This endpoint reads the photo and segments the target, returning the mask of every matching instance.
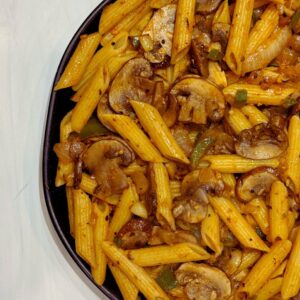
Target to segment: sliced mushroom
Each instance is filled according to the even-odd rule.
[[[85,166],[95,178],[98,184],[96,191],[97,195],[104,197],[107,197],[114,194],[118,194],[128,187],[128,182],[127,177],[120,166],[127,166],[136,158],[133,151],[126,142],[119,138],[114,136],[107,136],[105,137],[101,137],[94,143],[92,143],[83,155],[83,161]]]
[[[224,114],[225,106],[224,96],[222,94],[215,86],[202,79],[192,77],[188,77],[183,79],[176,84],[171,91],[171,94],[175,96],[180,106],[181,106],[179,114],[179,121],[186,122],[192,122],[198,124],[206,124],[208,119],[214,122],[220,121]]]
[[[196,11],[202,14],[206,14],[204,15],[210,14],[216,10],[220,4],[222,0],[197,0],[197,2]]]
[[[269,192],[271,188],[272,183],[278,179],[278,174],[276,170],[272,168],[268,167],[259,167],[249,172],[244,174],[238,179],[236,187],[236,193],[240,200],[247,202],[257,197],[265,197]]]
[[[237,154],[246,158],[255,159],[270,159],[276,157],[280,155],[286,150],[288,145],[288,141],[286,133],[282,130],[277,127],[271,125],[267,123],[263,123],[257,125],[252,128],[244,130],[240,133],[235,144],[235,149]]]
[[[230,28],[230,24],[220,23],[215,23],[212,28],[212,41],[215,42],[219,42],[221,45],[222,52],[225,52],[227,45],[229,36]]]
[[[109,103],[111,107],[114,111],[118,113],[122,113],[128,115],[133,111],[128,101],[131,100],[143,101],[144,102],[151,103],[155,84],[150,78],[153,74],[150,64],[146,59],[142,58],[136,58],[129,61],[121,70],[116,76],[111,85],[109,96]]]
[[[184,286],[184,290],[188,298],[192,300],[198,299],[205,300],[227,299],[231,294],[231,283],[226,274],[217,268],[211,266],[206,264],[188,263],[184,263],[179,267],[175,273],[178,283],[182,286]]]
[[[157,64],[157,67],[166,67],[170,61],[172,46],[172,42],[174,29],[174,25],[176,12],[176,5],[171,4],[163,7],[155,12],[152,18],[144,30],[141,36],[148,36],[153,44],[153,49],[150,51],[144,53],[145,58],[149,60],[153,64]],[[160,65],[164,62],[167,62],[163,65]]]
[[[183,149],[184,153],[189,157],[193,150],[193,143],[189,136],[189,131],[181,124],[178,125],[175,125],[172,129],[172,134],[177,142],[181,149]]]

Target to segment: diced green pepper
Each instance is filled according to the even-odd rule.
[[[246,103],[247,101],[248,91],[244,89],[239,89],[241,90],[237,90],[235,97],[236,102],[239,103]]]
[[[197,168],[200,160],[205,153],[205,152],[208,148],[210,146],[215,142],[215,138],[211,137],[207,137],[199,141],[196,145],[191,155],[190,161],[193,169]]]
[[[220,61],[222,59],[222,55],[220,51],[216,49],[212,49],[212,51],[211,49],[208,55],[208,59],[215,61]]]
[[[165,266],[158,275],[156,279],[156,281],[163,290],[168,291],[174,289],[177,285],[177,283],[175,275],[171,268],[169,266]]]
[[[84,127],[80,133],[80,136],[82,139],[87,138],[93,136],[100,135],[104,135],[109,133],[109,131],[99,122],[97,118],[93,116],[94,117],[91,117],[87,124]]]

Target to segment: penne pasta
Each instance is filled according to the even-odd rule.
[[[185,155],[183,151],[178,145],[175,139],[172,135],[169,129],[163,120],[156,108],[149,104],[142,102],[134,101],[130,101],[130,102],[136,113],[142,126],[152,139],[154,143],[164,156],[169,159],[174,160],[185,163],[189,163],[188,159]]]
[[[214,170],[218,171],[222,173],[245,173],[255,168],[262,166],[267,166],[271,167],[276,168],[278,167],[279,163],[278,159],[274,158],[275,159],[261,160],[253,160],[244,158],[237,155],[233,155],[207,155],[203,157],[201,161],[206,161],[210,163],[210,168]]]
[[[254,266],[249,273],[246,278],[242,281],[241,286],[238,290],[240,294],[246,294],[246,296],[251,297],[258,292],[261,287],[266,283],[272,274],[280,265],[289,253],[291,249],[292,243],[288,240],[283,241],[278,241],[271,247],[270,252],[263,255]]]
[[[242,84],[233,84],[226,87],[223,91],[224,95],[227,96],[228,102],[232,102],[238,90],[247,90],[247,104],[266,105],[273,105],[278,106],[282,105],[284,100],[293,93],[296,91],[292,88],[287,88],[280,86],[272,86],[271,88],[264,90],[259,85],[247,84]]]
[[[176,229],[175,225],[175,221],[172,212],[172,197],[170,187],[170,183],[168,173],[165,167],[162,163],[153,163],[152,168],[154,174],[154,178],[156,189],[156,196],[157,202],[156,217],[159,223],[163,226],[169,225],[172,230]]]
[[[286,181],[286,185],[290,188],[296,193],[298,194],[300,190],[300,120],[298,116],[294,115],[291,119],[289,124],[288,133],[288,139],[289,143],[286,160],[287,164],[287,168],[285,174]]]
[[[105,203],[98,203],[94,202],[92,205],[92,214],[94,219],[93,230],[93,234],[95,253],[95,267],[92,267],[91,270],[93,278],[96,283],[101,286],[104,282],[106,275],[106,264],[107,266],[106,258],[102,250],[102,242],[106,239],[108,227],[109,218],[110,210],[109,206]]]
[[[257,106],[251,105],[246,105],[241,108],[241,110],[246,117],[247,117],[253,127],[254,126],[258,124],[265,123],[266,123],[269,121],[267,116],[256,107]]]
[[[208,65],[208,69],[209,75],[208,80],[212,81],[215,84],[220,88],[225,88],[227,85],[227,80],[224,70],[223,72],[218,62],[215,62],[209,61]]]
[[[67,142],[69,135],[72,131],[71,122],[72,111],[69,111],[64,117],[60,124],[60,142],[63,143],[63,142]]]
[[[170,76],[167,76],[167,78],[169,78],[168,82],[171,83],[175,82],[176,80],[177,79],[181,77],[187,70],[190,65],[190,60],[187,54],[186,56],[182,57],[174,66],[170,66],[168,69],[168,71],[172,71]]]
[[[149,4],[151,8],[153,8],[158,9],[163,7],[167,5],[172,3],[174,1],[172,0],[150,0],[150,3]]]
[[[255,299],[258,300],[265,300],[270,299],[280,292],[283,279],[282,277],[278,277],[270,280],[259,290]]]
[[[107,256],[112,262],[113,264],[117,265],[120,270],[126,275],[129,280],[135,284],[138,289],[142,292],[147,299],[153,299],[151,300],[160,299],[164,299],[168,300],[169,298],[165,293],[153,279],[148,275],[144,269],[137,265],[127,258],[125,252],[119,249],[110,242],[103,242],[102,247],[104,252]]]
[[[260,257],[261,256],[261,252],[257,250],[251,249],[245,249],[243,252],[241,262],[236,272],[237,275],[240,272],[253,266]]]
[[[228,123],[237,135],[238,134],[245,129],[249,129],[253,126],[251,124],[243,113],[237,108],[232,107],[228,112],[226,119]]]
[[[100,40],[100,35],[97,33],[93,33],[93,34],[81,36],[79,43],[76,49],[68,63],[64,71],[59,80],[56,84],[54,88],[56,91],[60,89],[66,88],[75,85],[80,81],[83,74],[85,70],[96,50],[99,44]]]
[[[70,230],[70,234],[74,237],[75,237],[75,232],[74,209],[73,189],[72,187],[66,187],[66,194],[68,209],[68,214]]]
[[[297,295],[299,291],[300,287],[300,232],[298,229],[295,240],[293,243],[293,246],[286,268],[284,275],[283,280],[281,291],[281,294],[284,299],[292,298],[292,297]]]
[[[284,240],[288,238],[289,231],[288,228],[288,211],[289,207],[288,202],[288,193],[287,189],[281,181],[275,181],[272,185],[270,193],[270,203],[271,207],[270,212],[270,230],[269,239],[273,244],[276,240],[280,239]]]
[[[243,246],[263,251],[269,251],[268,247],[259,237],[253,228],[249,224],[231,201],[225,198],[221,197],[209,197],[210,204],[211,204],[215,211],[226,225],[227,225],[230,230],[241,243]]]
[[[276,271],[272,274],[271,279],[273,279],[277,277],[283,276],[284,272],[285,271],[288,260],[287,259],[275,270]]]
[[[176,14],[174,34],[172,49],[171,64],[175,64],[188,53],[191,44],[193,27],[194,25],[194,20],[196,0],[178,0]]]
[[[181,182],[176,180],[170,180],[170,187],[172,199],[176,198],[177,197],[181,196]]]
[[[228,0],[224,0],[222,4],[219,7],[214,16],[213,21],[213,25],[218,23],[229,24],[230,24],[231,20],[230,16],[230,12],[228,2]]]
[[[102,116],[103,120],[109,123],[123,138],[127,140],[133,149],[144,161],[155,162],[164,162],[164,160],[157,149],[153,145],[145,134],[130,117],[123,115],[107,114]]]
[[[73,131],[80,132],[85,125],[87,123],[93,112],[97,106],[100,99],[101,95],[103,95],[108,87],[109,83],[109,76],[108,71],[106,67],[100,67],[98,71],[95,74],[93,79],[91,83],[85,91],[82,96],[81,100],[78,102],[73,110],[71,119],[72,127]]]
[[[143,31],[149,22],[153,14],[153,10],[152,12],[151,10],[143,16],[137,24],[135,24],[133,28],[132,27],[129,33],[129,36],[133,37],[140,36],[141,36]],[[151,8],[151,5],[150,6]]]
[[[204,260],[209,258],[210,256],[203,248],[195,244],[189,243],[177,243],[179,244],[170,245],[158,246],[125,251],[125,254],[132,262],[140,266],[144,267],[148,267],[162,265],[166,264],[179,263]]]
[[[251,24],[254,0],[237,0],[235,6],[233,15],[233,19],[231,27],[230,32],[228,43],[225,56],[225,60],[230,69],[236,74],[241,75],[242,73],[242,63],[244,58],[250,27]]]

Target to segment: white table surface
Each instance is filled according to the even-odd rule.
[[[68,43],[77,29],[87,16],[102,0],[0,0],[0,136],[1,140],[0,153],[0,199],[1,203],[0,216],[0,299],[7,300],[31,300],[98,299],[103,298],[97,290],[90,286],[87,280],[80,273],[79,269],[65,258],[54,239],[51,229],[47,224],[43,212],[43,202],[41,188],[40,162],[41,144],[50,89],[59,61]]]

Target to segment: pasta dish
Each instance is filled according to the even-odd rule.
[[[201,300],[234,299],[300,299],[300,232],[299,228],[300,188],[300,0],[117,0],[104,8],[99,23],[99,30],[81,36],[76,48],[54,88],[59,94],[61,89],[73,89],[73,97],[64,101],[74,101],[73,109],[65,115],[60,124],[60,139],[54,147],[58,162],[55,185],[66,189],[70,234],[74,237],[76,252],[90,267],[95,284],[104,285],[107,269],[112,273],[124,299],[138,299],[139,293],[148,299],[197,299]]]

